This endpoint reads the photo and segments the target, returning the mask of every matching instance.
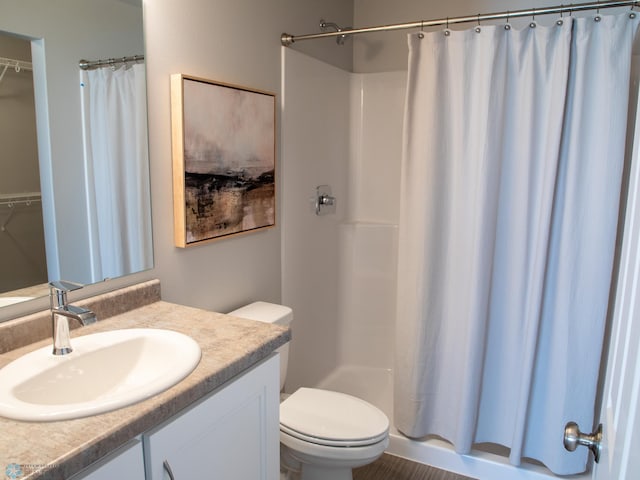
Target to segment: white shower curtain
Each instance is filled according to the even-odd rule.
[[[137,64],[124,68],[101,68],[93,70],[81,71],[81,77],[85,151],[93,280],[97,281],[151,268],[152,264],[149,170],[147,133],[145,68],[143,64]]]
[[[562,446],[564,424],[572,419],[587,431],[594,422],[594,406],[614,254],[625,142],[631,49],[638,21],[626,14],[566,20],[559,26],[518,29],[492,25],[466,31],[411,34],[403,161],[399,253],[394,416],[398,430],[411,437],[437,435],[450,441],[459,453],[469,453],[474,443],[490,442],[509,447],[511,464],[519,465],[523,457],[535,458],[556,474],[572,474],[586,470],[587,449],[569,454]]]

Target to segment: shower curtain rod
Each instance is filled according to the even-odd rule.
[[[79,60],[79,68],[85,70],[106,67],[111,66],[115,66],[119,64],[123,64],[131,62],[136,62],[144,60],[144,55],[135,55],[126,57],[105,59],[92,61],[86,60]]]
[[[502,12],[431,20],[422,20],[411,22],[360,28],[343,29],[339,31],[300,35],[293,35],[285,33],[281,34],[281,44],[288,47],[296,41],[309,40],[327,37],[347,36],[372,32],[393,31],[406,29],[419,28],[475,22],[509,19],[520,17],[534,17],[538,15],[563,14],[581,11],[630,6],[632,8],[638,5],[638,0],[630,0],[626,1],[603,1],[564,5]]]

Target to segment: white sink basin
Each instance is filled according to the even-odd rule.
[[[124,329],[93,334],[70,339],[74,352],[64,356],[53,356],[51,345],[29,353],[12,362],[0,370],[0,416],[27,421],[51,421],[78,418],[106,412],[132,404],[152,396],[176,384],[188,375],[199,363],[201,352],[199,345],[192,338],[177,332],[158,329]]]

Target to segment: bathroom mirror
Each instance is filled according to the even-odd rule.
[[[45,0],[0,0],[0,36],[24,42],[30,47],[33,88],[31,108],[35,108],[35,132],[28,133],[0,132],[0,138],[17,137],[19,144],[14,151],[29,152],[37,156],[36,162],[16,160],[6,150],[0,159],[0,248],[11,252],[0,268],[0,307],[12,302],[47,295],[46,281],[62,279],[84,284],[94,283],[148,269],[153,267],[146,127],[146,94],[143,89],[143,110],[144,145],[135,151],[143,166],[135,175],[115,175],[113,183],[90,164],[87,137],[87,93],[78,63],[81,59],[94,60],[144,55],[142,0],[67,0],[60,2]],[[124,200],[116,209],[129,213],[127,223],[138,226],[146,234],[130,242],[141,252],[141,261],[129,262],[129,253],[115,253],[126,260],[122,266],[113,269],[103,268],[97,258],[101,251],[109,250],[102,230],[97,226],[96,213],[110,214],[104,207],[96,206],[96,192],[129,182],[129,190],[136,194],[134,199],[120,191],[105,195]],[[29,101],[17,98],[9,83],[28,70],[9,67],[2,78],[4,67],[0,63],[0,110]],[[1,277],[21,274],[28,268],[45,272],[28,284],[14,288]],[[39,223],[44,227],[44,245],[39,247],[28,235]],[[16,123],[22,114],[14,114],[8,119],[0,120],[0,130]],[[129,141],[116,145],[103,144],[101,150],[123,150],[130,146]],[[39,184],[24,186],[23,177],[28,174],[39,179]],[[126,236],[117,229],[111,236]],[[24,257],[23,265],[12,263]],[[142,89],[147,85],[142,75]],[[0,57],[9,58],[0,50]]]

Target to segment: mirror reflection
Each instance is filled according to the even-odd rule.
[[[146,85],[144,64],[137,60],[83,70],[79,69],[79,60],[120,59],[144,54],[141,0],[69,0],[61,3],[44,0],[0,0],[0,123],[0,142],[3,146],[0,180],[0,306],[47,294],[47,281],[60,279],[89,284],[151,268],[153,264],[152,251],[146,115]]]
[[[0,34],[0,144],[2,148],[2,174],[0,178],[0,261],[2,268],[0,275],[0,291],[5,292],[31,285],[41,284],[47,281],[44,232],[42,215],[33,82],[30,41],[4,34]]]

